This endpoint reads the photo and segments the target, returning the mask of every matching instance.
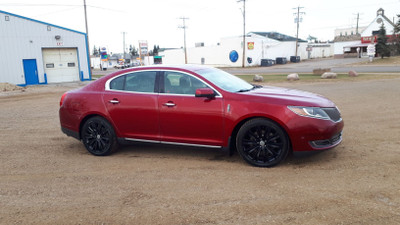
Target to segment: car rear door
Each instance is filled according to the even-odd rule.
[[[133,72],[116,77],[106,83],[106,90],[103,96],[103,100],[112,121],[120,137],[142,140],[155,140],[159,141],[159,133],[158,102],[158,91],[155,85],[156,83],[157,71],[143,71],[139,72]]]
[[[197,88],[209,87],[204,82],[192,75],[181,72],[169,71],[164,71],[160,79],[161,92],[159,96],[158,106],[160,114],[159,119],[161,140],[164,142],[181,143],[214,146],[222,146],[223,128],[223,99],[221,95],[211,99],[204,97],[195,97],[195,92]]]

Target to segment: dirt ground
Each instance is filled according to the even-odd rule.
[[[0,93],[0,224],[191,224],[395,224],[400,224],[400,78],[393,79],[315,83],[280,83],[276,85],[310,91],[327,96],[339,106],[345,123],[344,140],[337,148],[317,154],[291,156],[275,168],[256,168],[245,163],[237,154],[231,157],[219,150],[146,144],[136,144],[124,147],[110,157],[96,157],[89,154],[80,142],[63,134],[60,129],[58,114],[59,102],[62,92],[80,86],[75,84],[41,86]]]

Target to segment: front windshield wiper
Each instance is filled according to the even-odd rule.
[[[261,88],[263,86],[259,85],[253,85],[253,87],[249,89],[241,89],[238,91],[236,92],[247,92],[253,90],[257,88]]]

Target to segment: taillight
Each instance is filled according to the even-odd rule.
[[[60,102],[60,108],[62,106],[65,96],[66,98],[67,92],[65,92],[62,96]]]

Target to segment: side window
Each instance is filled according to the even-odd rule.
[[[136,92],[146,92],[150,93],[154,92],[155,87],[156,71],[145,71],[143,72],[138,72],[125,75],[119,77],[115,79],[110,82],[110,89],[115,90],[133,91]]]
[[[121,76],[115,79],[110,82],[110,89],[115,90],[124,90],[125,82],[125,80],[126,76]]]
[[[197,90],[195,89],[208,87],[207,85],[198,79],[194,77],[190,76],[186,74],[174,72],[165,72],[164,77],[164,91],[165,93],[178,94],[183,94],[194,95],[196,91]]]

